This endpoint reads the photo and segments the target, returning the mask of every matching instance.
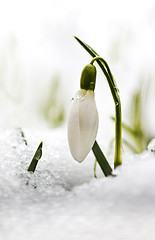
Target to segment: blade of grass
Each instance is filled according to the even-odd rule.
[[[123,142],[133,153],[138,154],[139,152],[139,150],[134,147],[136,146],[134,146],[127,141],[128,140],[122,139]]]
[[[97,161],[99,164],[105,176],[106,177],[110,175],[112,175],[112,169],[109,164],[106,158],[100,148],[96,140],[92,148],[92,149]]]
[[[129,135],[134,136],[135,136],[136,133],[134,129],[133,129],[129,126],[126,124],[122,122],[122,126],[123,130],[125,130]],[[115,118],[113,116],[109,117],[115,122]]]
[[[17,128],[19,131],[23,140],[26,146],[27,145],[28,145],[27,141],[26,141],[24,132],[23,132],[22,128]]]
[[[38,163],[38,162],[40,159],[42,155],[42,150],[43,142],[41,142],[38,147],[36,151],[30,164],[28,168],[28,171],[33,172],[34,172]]]
[[[96,170],[97,164],[97,159],[95,159],[94,168],[94,178],[97,178]]]

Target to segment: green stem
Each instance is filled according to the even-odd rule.
[[[115,105],[115,114],[116,118],[115,123],[115,149],[114,166],[115,168],[120,165],[122,164],[121,156],[122,140],[122,129],[121,112],[121,105],[120,100],[118,95],[117,98],[118,96],[118,101]]]
[[[109,79],[111,82],[113,86],[113,87],[117,89],[116,83],[114,79],[110,69],[107,63],[102,57],[98,56],[96,57],[95,57],[91,60],[90,64],[93,64],[95,62],[93,61],[101,60],[103,64],[106,69],[106,70],[109,75],[110,79]],[[105,75],[105,72],[104,73]],[[106,75],[107,77],[107,74]]]
[[[91,60],[90,64],[93,64],[94,62],[99,60],[99,61],[103,62],[103,64],[106,68],[106,74],[105,74],[113,97],[115,105],[115,151],[114,162],[114,166],[115,168],[120,165],[122,164],[121,155],[122,137],[122,128],[121,111],[121,103],[120,98],[118,94],[118,89],[114,80],[113,75],[112,75],[109,67],[105,60],[102,57],[98,56]]]

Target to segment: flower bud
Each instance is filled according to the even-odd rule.
[[[98,112],[96,106],[96,104],[94,98],[94,92],[91,90],[86,90],[82,89],[78,91],[74,100],[70,114],[68,125],[68,140],[71,153],[74,159],[78,161],[78,162],[82,162],[86,157],[93,146],[96,138],[98,127]]]
[[[80,85],[81,89],[89,90],[93,90],[94,92],[96,80],[96,68],[93,64],[89,64],[85,66],[82,72],[80,81]]]

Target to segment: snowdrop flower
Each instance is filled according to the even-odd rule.
[[[81,76],[81,88],[77,93],[73,102],[73,103],[68,123],[68,139],[71,155],[72,153],[73,158],[79,162],[82,162],[86,157],[93,146],[96,138],[98,127],[98,112],[96,106],[96,104],[94,98],[94,92],[96,77],[96,69],[93,65],[89,64],[84,69]]]

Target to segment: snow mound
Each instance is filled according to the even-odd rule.
[[[99,179],[94,179],[93,172],[94,157],[91,152],[82,164],[80,164],[73,160],[69,152],[65,129],[61,129],[45,131],[41,131],[25,129],[16,129],[1,132],[0,137],[0,210],[1,215],[0,220],[0,240],[28,240],[75,239],[98,239],[119,240],[123,239],[146,240],[154,240],[155,236],[154,224],[155,214],[155,155],[150,151],[146,151],[139,155],[123,154],[123,165],[115,171],[116,177],[111,177],[105,178],[99,169],[97,173]],[[43,141],[43,154],[34,173],[27,172],[27,169],[38,146],[41,141]]]

